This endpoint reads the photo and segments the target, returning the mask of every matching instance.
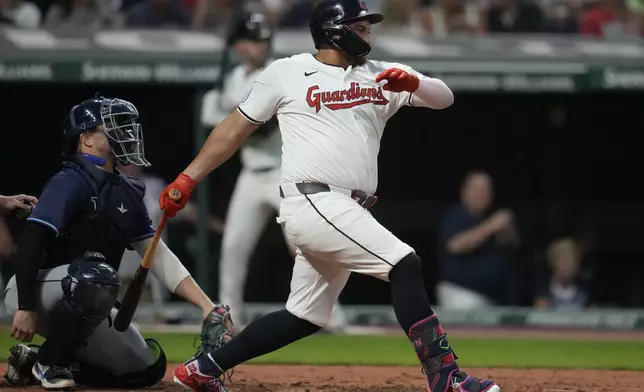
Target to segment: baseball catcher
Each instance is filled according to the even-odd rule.
[[[62,167],[47,183],[18,241],[16,273],[11,279],[5,292],[5,305],[12,320],[11,336],[23,342],[31,342],[35,333],[47,339],[40,347],[17,344],[11,348],[6,379],[11,386],[37,383],[49,391],[74,388],[77,383],[97,387],[140,388],[157,384],[166,374],[166,357],[160,344],[152,339],[146,339],[132,326],[122,333],[112,328],[112,319],[115,315],[120,283],[116,272],[125,249],[130,248],[143,255],[155,231],[143,202],[145,187],[142,182],[115,169],[115,164],[150,166],[144,155],[142,131],[137,108],[123,99],[96,97],[74,106],[68,113],[63,128],[64,142]],[[227,306],[214,304],[203,292],[180,261],[161,240],[156,249],[151,271],[168,289],[201,309],[204,319],[198,353],[221,347],[234,331]]]

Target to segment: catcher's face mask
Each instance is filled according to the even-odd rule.
[[[105,129],[105,133],[109,140],[111,150],[115,157],[124,165],[132,165],[148,167],[150,164],[145,158],[142,126],[137,122],[139,115],[138,111],[132,103],[121,99],[105,99],[101,107],[101,114]]]

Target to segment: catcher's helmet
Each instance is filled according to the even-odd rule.
[[[367,55],[371,50],[371,46],[361,38],[349,27],[346,24],[360,20],[368,20],[372,25],[381,22],[384,18],[382,14],[369,12],[365,3],[363,0],[324,0],[313,9],[310,21],[310,31],[317,50],[323,45],[330,45],[348,54],[361,57]]]
[[[237,19],[237,20],[233,25],[230,33],[228,37],[228,43],[231,45],[239,40],[244,39],[255,41],[270,41],[273,33],[271,28],[264,14],[260,13],[248,13]]]
[[[109,142],[112,154],[124,165],[151,166],[145,158],[143,141],[142,126],[137,122],[139,115],[137,108],[130,102],[116,98],[96,97],[85,101],[73,107],[65,119],[63,129],[64,142],[63,155],[72,155],[76,153],[79,138],[82,133],[92,130],[102,125]]]

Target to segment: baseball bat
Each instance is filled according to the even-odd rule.
[[[119,332],[123,332],[127,330],[132,320],[141,298],[145,285],[154,254],[167,220],[167,214],[164,213],[156,230],[151,242],[147,248],[141,263],[136,272],[125,294],[113,323],[114,328]],[[171,189],[168,193],[170,198],[174,201],[178,201],[181,197],[181,192],[177,189]]]

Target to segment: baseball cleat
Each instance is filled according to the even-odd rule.
[[[36,384],[32,374],[32,368],[37,359],[37,353],[31,350],[27,345],[21,344],[17,344],[10,348],[10,355],[8,358],[8,367],[7,372],[4,377],[8,384],[12,386],[23,386]]]
[[[484,380],[476,378],[461,371],[452,372],[451,379],[451,387],[454,392],[501,392],[501,388],[491,380]]]
[[[198,360],[195,358],[181,365],[175,370],[173,379],[175,383],[182,386],[187,389],[197,392],[228,392],[226,388],[224,387],[223,382],[216,377],[205,374],[200,371]]]
[[[71,371],[65,367],[55,366],[48,366],[42,365],[37,361],[32,368],[32,374],[41,384],[44,389],[49,390],[65,390],[65,391],[74,389],[76,385]]]

